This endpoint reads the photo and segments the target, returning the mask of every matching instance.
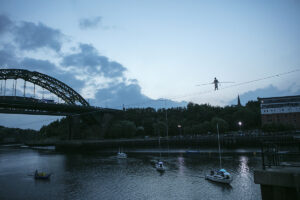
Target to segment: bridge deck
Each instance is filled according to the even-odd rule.
[[[45,115],[64,116],[80,114],[98,112],[103,112],[108,113],[117,112],[121,110],[110,109],[90,106],[72,105],[61,103],[54,103],[44,102],[40,100],[32,98],[27,97],[5,96],[0,96],[0,113],[15,114],[24,114],[41,115]]]

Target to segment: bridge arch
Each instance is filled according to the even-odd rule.
[[[22,79],[28,82],[30,82],[43,88],[56,95],[63,100],[68,104],[73,105],[77,105],[77,103],[79,103],[84,106],[89,106],[89,103],[78,93],[70,87],[64,83],[56,79],[45,74],[40,73],[35,71],[31,71],[23,69],[0,69],[0,80],[15,79]]]

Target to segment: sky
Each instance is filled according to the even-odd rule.
[[[10,0],[0,0],[0,68],[19,68],[41,72],[63,81],[77,91],[93,105],[112,108],[133,107],[160,107],[185,106],[187,102],[204,103],[219,106],[236,104],[237,95],[240,95],[242,103],[262,97],[300,94],[300,83],[298,79],[300,72],[300,0],[274,0],[216,1],[212,0],[182,1],[171,0],[157,1],[124,0],[104,1],[94,0],[84,1],[74,0],[70,1]],[[0,115],[0,125],[18,126],[13,122],[16,116]],[[214,85],[196,86],[212,82],[215,76],[221,82],[235,82],[221,84],[218,91],[214,91]],[[56,99],[57,98],[39,88],[37,92],[39,96]],[[22,95],[22,81],[18,79],[18,93]],[[25,122],[30,128],[30,122],[35,120],[27,115]],[[32,85],[28,84],[27,96],[32,95]],[[9,88],[12,82],[8,82],[7,94],[10,94]],[[50,118],[45,117],[45,122]]]

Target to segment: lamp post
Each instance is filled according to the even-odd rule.
[[[179,125],[177,126],[179,129],[180,137],[181,135],[181,127],[183,126]]]
[[[241,130],[242,122],[240,121],[238,122],[239,128],[240,133],[241,135]]]

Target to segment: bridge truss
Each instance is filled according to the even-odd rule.
[[[83,106],[89,106],[89,104],[83,97],[70,87],[64,83],[54,78],[44,74],[34,71],[33,72],[28,70],[22,69],[0,69],[0,80],[15,79],[13,80],[22,79],[25,81],[24,84],[24,95],[25,97],[25,93],[26,81],[34,84],[34,88],[36,84],[37,85],[45,89],[54,94],[66,102],[67,104],[72,105],[76,105],[80,104]]]

